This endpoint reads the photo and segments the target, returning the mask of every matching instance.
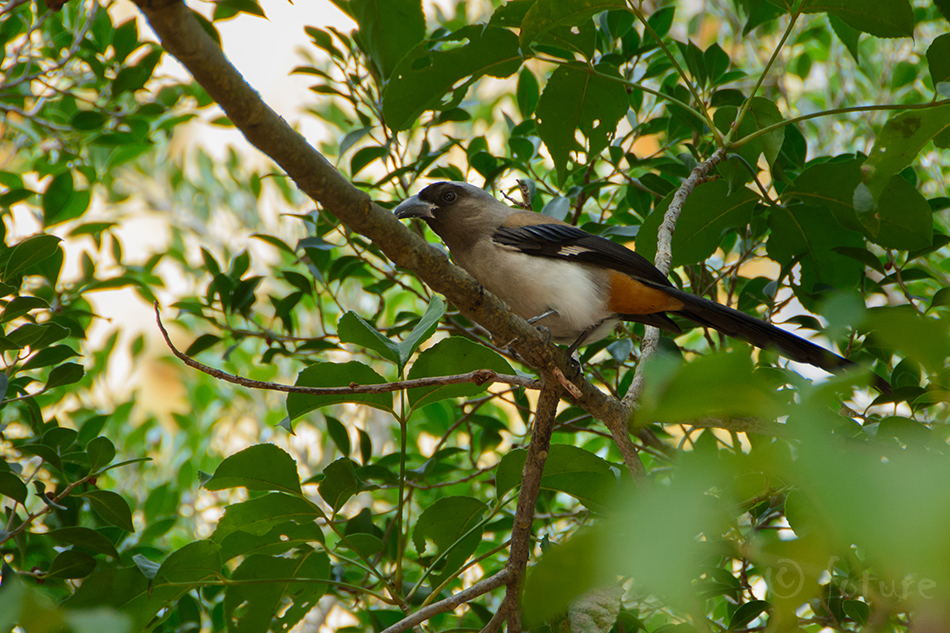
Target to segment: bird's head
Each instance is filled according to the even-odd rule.
[[[480,236],[490,236],[495,230],[513,210],[493,197],[489,192],[464,182],[440,182],[428,186],[418,194],[410,197],[400,203],[393,211],[397,218],[402,219],[417,217],[425,220],[429,225],[446,243],[450,249],[462,246]]]

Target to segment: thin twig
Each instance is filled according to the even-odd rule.
[[[511,574],[510,569],[506,568],[492,576],[481,580],[470,587],[438,602],[432,603],[384,630],[383,633],[402,633],[441,613],[452,610],[466,603],[507,583]]]
[[[354,382],[346,387],[329,387],[325,388],[300,386],[254,380],[234,375],[198,362],[177,349],[173,344],[161,320],[158,303],[154,303],[157,324],[167,345],[174,355],[187,365],[215,378],[247,388],[313,395],[333,395],[389,393],[414,388],[470,383],[481,385],[488,383],[504,383],[531,389],[541,389],[541,381],[525,377],[500,374],[488,369],[481,369],[459,375],[424,378],[379,384],[363,385]]]

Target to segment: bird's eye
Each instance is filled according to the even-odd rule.
[[[442,196],[443,202],[448,203],[453,203],[457,198],[457,194],[453,191],[446,191]]]

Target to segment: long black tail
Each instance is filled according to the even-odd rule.
[[[853,362],[840,356],[809,341],[754,317],[704,298],[680,290],[674,287],[668,287],[663,290],[685,304],[683,309],[673,313],[706,327],[712,328],[729,336],[743,340],[759,348],[775,350],[792,360],[813,365],[830,372],[842,371],[855,366]],[[874,387],[887,396],[891,395],[891,385],[885,380],[873,373]],[[643,321],[642,315],[630,315],[626,320]],[[661,327],[662,324],[650,323]]]

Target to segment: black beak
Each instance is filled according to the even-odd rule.
[[[401,202],[393,211],[397,218],[402,219],[416,217],[427,219],[434,219],[433,211],[438,207],[434,204],[421,200],[418,196],[414,195]]]

